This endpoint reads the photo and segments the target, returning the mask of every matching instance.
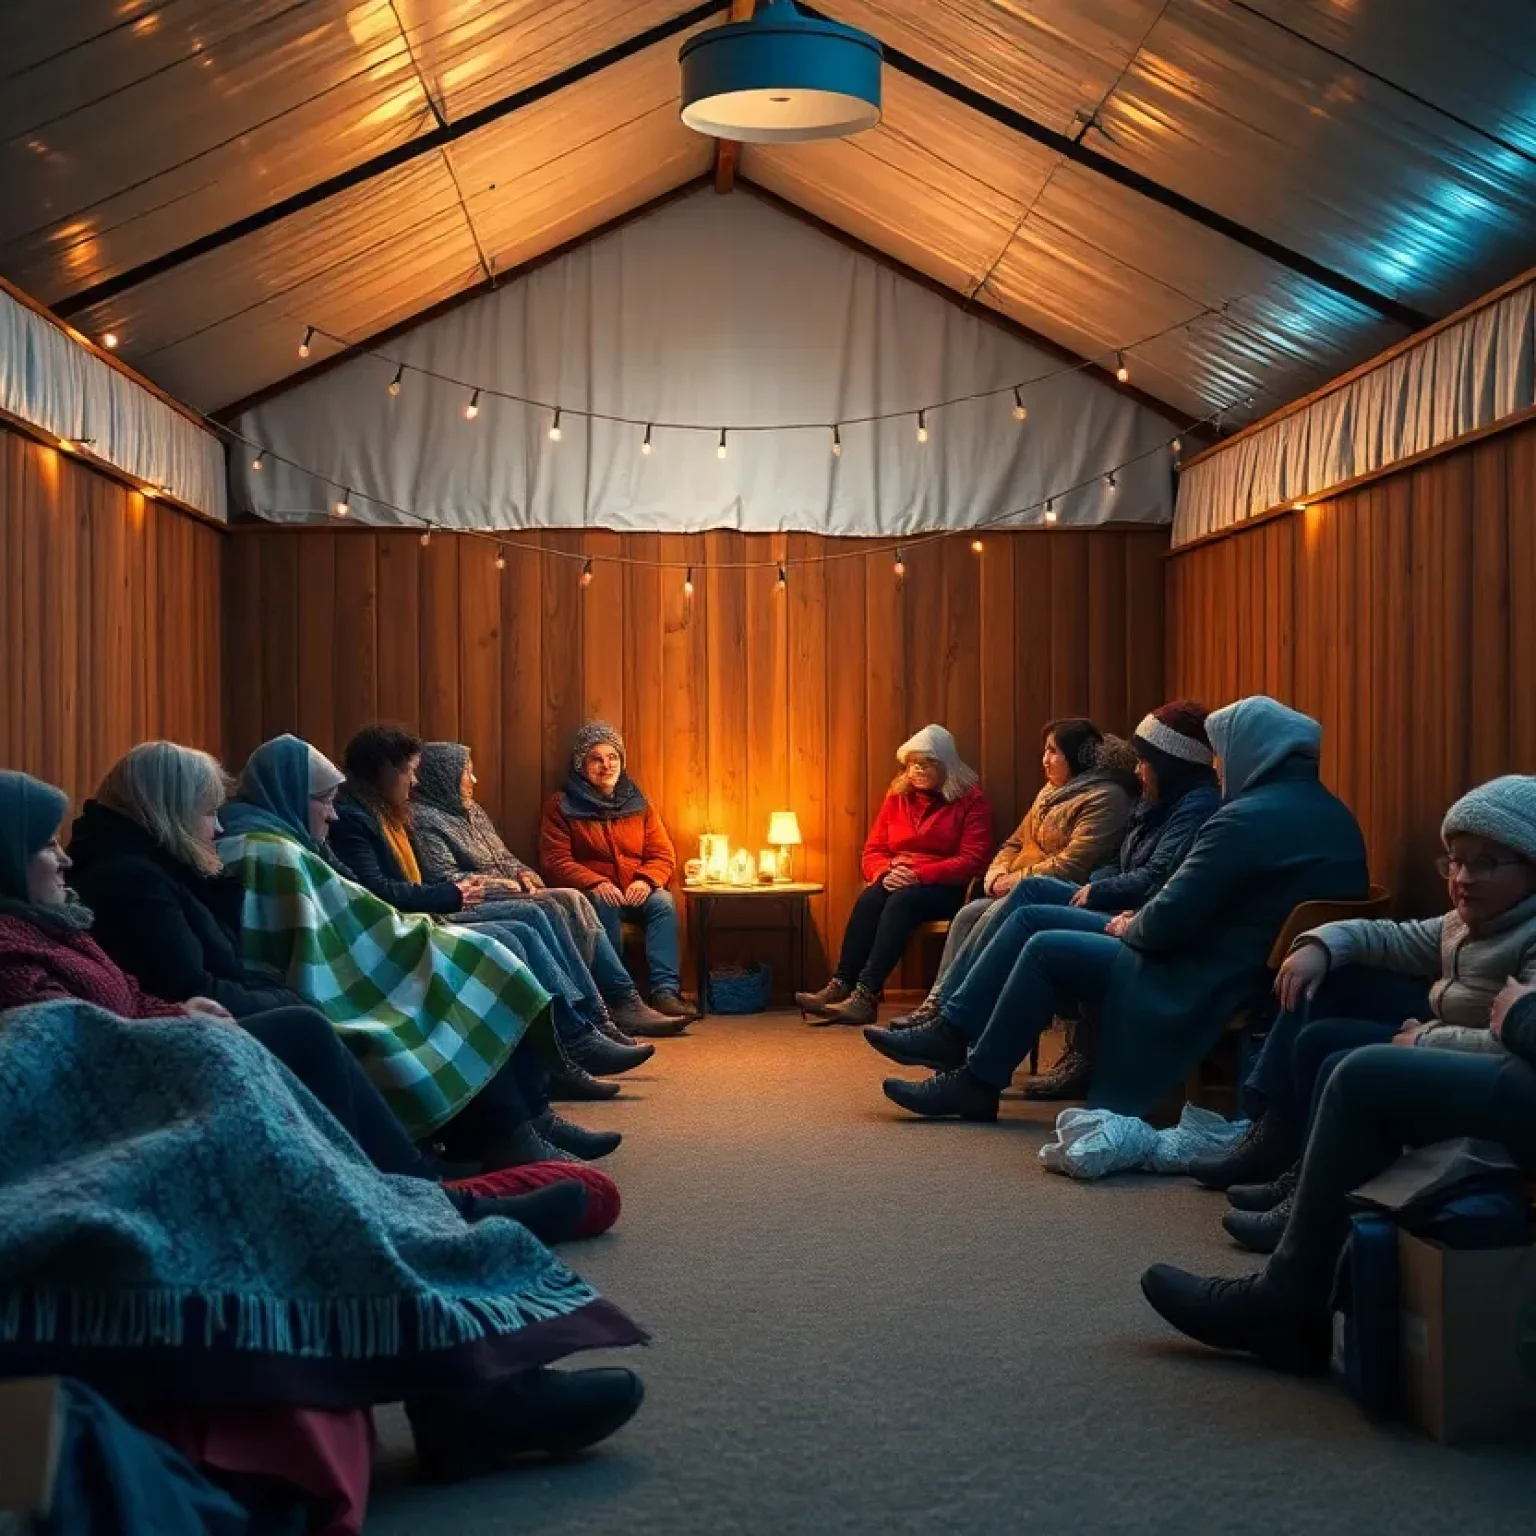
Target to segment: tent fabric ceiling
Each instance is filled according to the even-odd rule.
[[[885,122],[853,141],[744,149],[741,175],[1076,353],[1095,356],[1233,300],[1228,324],[1207,320],[1136,350],[1134,382],[1193,417],[1230,405],[1232,425],[1270,408],[1404,334],[1405,327],[1306,262],[1422,313],[1443,314],[1519,269],[1536,243],[1536,9],[1525,0],[1460,0],[1449,19],[1441,0],[821,0],[818,11],[872,31],[898,55],[885,71]],[[151,0],[12,0],[0,13],[0,272],[47,303],[63,304],[396,150],[664,26],[673,34],[453,140],[69,314],[83,331],[117,330],[125,358],[191,404],[213,410],[302,371],[296,340],[307,323],[359,341],[543,253],[700,176],[713,148],[679,124],[676,49],[700,9],[665,0]],[[1134,190],[947,93],[981,95],[1218,215],[1206,222]],[[1244,225],[1261,240],[1236,239],[1218,220]]]

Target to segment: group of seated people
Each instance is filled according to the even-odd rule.
[[[247,1510],[342,1533],[359,1527],[367,1491],[370,1406],[403,1399],[426,1476],[458,1479],[533,1453],[566,1453],[611,1435],[640,1406],[641,1382],[630,1370],[549,1371],[548,1364],[580,1349],[638,1342],[644,1334],[543,1248],[612,1224],[617,1188],[591,1165],[622,1139],[572,1124],[551,1101],[608,1097],[656,1048],[641,1037],[677,1035],[695,1016],[679,992],[672,847],[659,818],[624,771],[619,733],[597,722],[578,733],[566,784],[544,807],[539,872],[513,855],[478,802],[470,748],[378,724],[356,733],[339,768],[309,743],[284,735],[253,751],[233,787],[214,757],[168,742],[145,742],[116,763],[68,829],[64,792],[19,772],[0,772],[0,1139],[0,1221],[77,1156],[113,1170],[63,1200],[41,1245],[12,1244],[0,1266],[0,1313],[32,1297],[35,1315],[0,1328],[0,1375],[47,1371],[85,1384],[191,1460]],[[644,923],[651,1001],[643,1001],[620,950],[623,915]],[[200,1133],[171,1178],[144,1182],[172,1142],[193,1125]],[[213,1191],[168,1208],[190,1161],[209,1175]],[[60,1326],[58,1295],[92,1300]],[[29,1126],[59,1099],[59,1122]],[[53,1140],[55,1162],[28,1162]]]
[[[960,760],[948,731],[930,725],[897,751],[902,770],[882,804],[863,854],[864,879],[830,984],[796,1000],[814,1022],[861,1024],[868,1044],[893,1062],[932,1070],[927,1080],[885,1079],[885,1096],[914,1115],[995,1121],[1001,1095],[1054,1018],[1072,1021],[1073,1037],[1056,1070],[1025,1085],[1026,1098],[1076,1098],[1120,1114],[1151,1115],[1209,1053],[1229,1021],[1273,989],[1279,1006],[1243,1092],[1251,1126],[1231,1151],[1194,1162],[1193,1176],[1230,1197],[1224,1227],[1245,1248],[1272,1255],[1263,1273],[1241,1279],[1204,1278],[1158,1264],[1143,1276],[1144,1295],[1165,1319],[1194,1339],[1300,1372],[1326,1371],[1331,1357],[1330,1288],[1348,1226],[1348,1195],[1408,1150],[1463,1136],[1500,1141],[1528,1174],[1536,1162],[1536,777],[1503,776],[1468,792],[1444,816],[1440,865],[1452,911],[1432,920],[1346,919],[1302,934],[1273,978],[1268,957],[1292,910],[1306,902],[1364,902],[1370,890],[1364,839],[1352,811],[1320,783],[1318,722],[1259,695],[1212,712],[1175,700],[1144,717],[1126,748],[1084,719],[1054,721],[1044,729],[1044,785],[1021,824],[987,864],[991,822],[976,774]],[[937,983],[915,1011],[880,1028],[877,996],[915,926],[938,917],[951,920]]]

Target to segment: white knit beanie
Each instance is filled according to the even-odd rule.
[[[948,730],[940,725],[930,724],[921,729],[898,748],[896,753],[898,760],[904,767],[913,755],[931,756],[945,767],[946,775],[942,792],[945,799],[957,800],[979,782],[978,774],[961,760],[954,738]]]
[[[1442,838],[1447,843],[1456,834],[1481,836],[1504,846],[1536,864],[1536,776],[1506,775],[1492,780],[1472,790],[1455,802],[1446,814],[1442,826]]]

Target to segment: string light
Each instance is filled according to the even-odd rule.
[[[586,558],[579,580],[580,587],[584,589],[590,586],[594,575],[592,558]]]
[[[1048,498],[1045,505],[1044,516],[1044,521],[1049,524],[1054,524],[1057,520],[1057,514],[1054,507],[1054,500]]]
[[[902,554],[902,549],[898,546],[895,551],[895,558],[893,564],[893,572],[898,583],[904,579],[906,572],[906,566]]]
[[[506,557],[504,549],[500,546],[498,546],[494,564],[497,571],[504,571],[506,566]]]
[[[834,457],[841,457],[843,449],[839,426],[835,423],[831,429],[832,438],[831,445],[831,452]]]
[[[1107,475],[1107,480],[1108,486],[1111,491],[1116,490],[1118,485],[1117,478],[1114,472],[1110,471]]]
[[[649,422],[646,426],[643,441],[641,447],[642,455],[649,456],[653,453],[652,435],[653,427]]]
[[[1118,382],[1122,384],[1129,383],[1130,373],[1125,361],[1123,352],[1116,352],[1117,366],[1115,376]]]
[[[926,444],[929,439],[928,429],[926,423],[926,410],[919,410],[917,414],[917,441],[921,444]]]
[[[266,455],[264,450],[258,452],[251,462],[251,469],[256,472],[260,472],[263,467]]]
[[[781,561],[777,568],[776,590],[780,593],[787,591],[787,573],[785,565]]]
[[[432,530],[428,527],[421,535],[419,540],[421,547],[426,548],[431,544]]]
[[[727,432],[724,427],[720,431],[717,448],[717,459],[724,460],[727,456]]]
[[[334,505],[334,512],[337,517],[344,518],[350,514],[351,508],[349,499],[350,495],[350,488],[344,488]]]
[[[972,541],[970,546],[973,553],[980,555],[984,549],[984,542],[979,538]]]
[[[298,348],[298,354],[300,358],[306,358],[310,356],[312,340],[315,334],[315,329],[312,325],[306,328],[303,339]]]
[[[694,593],[693,569],[690,565],[686,570],[685,580],[683,584],[683,590],[685,597],[691,598]]]
[[[463,414],[466,420],[474,420],[479,412],[480,389],[475,388],[468,403],[464,407]]]
[[[561,408],[556,407],[553,414],[553,418],[548,431],[549,440],[556,442],[560,441],[562,437],[561,423]]]
[[[1181,440],[1175,437],[1170,444],[1170,450],[1176,457],[1181,451]]]
[[[1012,415],[1015,420],[1022,423],[1027,419],[1028,413],[1027,409],[1023,403],[1020,386],[1014,386],[1013,391],[1014,405],[1012,411]]]
[[[118,345],[119,339],[116,333],[108,331],[102,336],[102,343],[105,348],[109,350],[115,350]]]
[[[388,392],[391,397],[397,397],[401,392],[403,380],[403,365],[399,365],[388,388]]]

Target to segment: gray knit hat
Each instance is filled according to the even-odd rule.
[[[1506,775],[1492,780],[1472,790],[1455,802],[1446,814],[1442,826],[1442,837],[1448,844],[1451,837],[1458,834],[1481,836],[1504,846],[1536,863],[1536,776]]]
[[[614,727],[605,722],[594,720],[583,724],[575,734],[572,752],[572,767],[579,772],[583,766],[587,755],[597,745],[606,743],[614,747],[619,755],[622,767],[626,762],[626,752],[622,736]]]

